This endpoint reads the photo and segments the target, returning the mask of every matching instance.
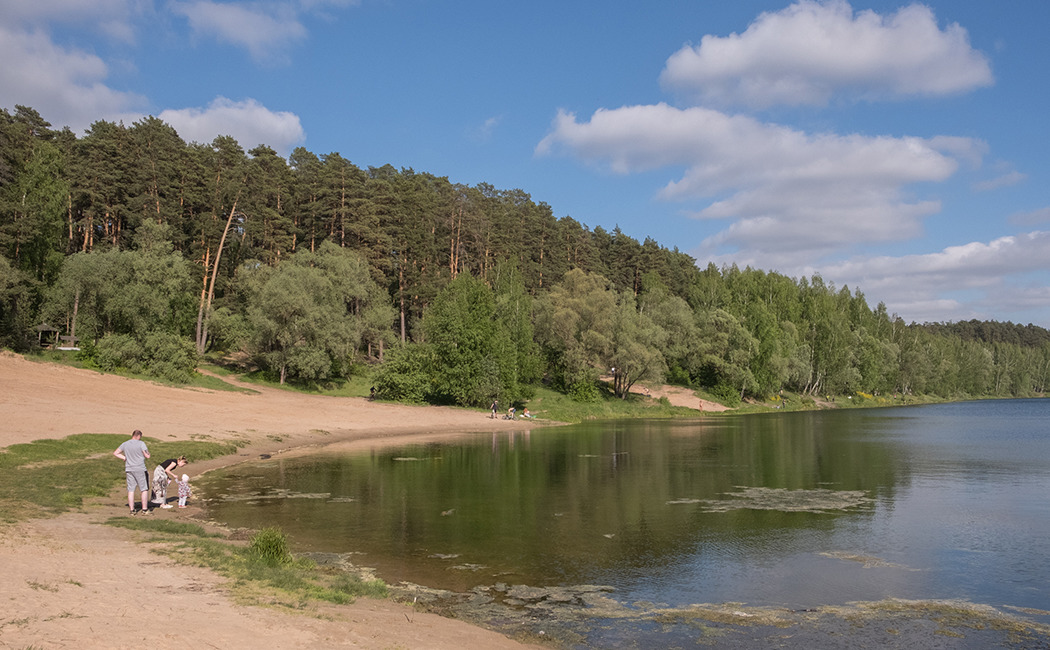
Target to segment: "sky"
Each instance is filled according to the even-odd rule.
[[[210,143],[218,135],[232,135],[247,150],[264,143],[285,156],[300,145],[318,155],[338,153],[362,168],[390,165],[446,177],[453,183],[522,190],[561,216],[691,254],[700,266],[737,264],[800,278],[819,274],[826,283],[861,291],[872,308],[879,303],[908,322],[994,320],[1050,327],[1050,156],[1050,96],[1050,3],[1045,0],[933,0],[923,3],[875,0],[664,0],[660,2],[520,2],[404,0],[32,0],[0,0],[0,107],[31,106],[56,128],[67,126],[80,135],[98,119],[131,124],[150,114],[172,125],[186,142]]]

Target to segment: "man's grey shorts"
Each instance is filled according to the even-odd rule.
[[[130,492],[136,490],[145,491],[149,490],[149,486],[147,473],[144,469],[132,472],[126,472],[126,478],[127,490]]]

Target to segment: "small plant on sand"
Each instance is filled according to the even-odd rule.
[[[261,530],[251,537],[249,545],[249,554],[253,559],[269,566],[274,567],[290,563],[292,559],[286,537],[282,531],[275,527],[269,527]]]
[[[320,566],[306,558],[295,558],[291,552],[286,536],[279,528],[272,527],[257,531],[246,546],[215,538],[223,536],[207,532],[199,525],[154,518],[113,517],[107,523],[111,525],[151,533],[150,542],[164,542],[153,550],[183,563],[210,568],[232,580],[231,586],[235,598],[246,604],[261,604],[280,605],[301,609],[310,601],[322,601],[340,604],[353,602],[357,597],[385,598],[389,595],[386,584],[378,580],[362,578],[352,567]]]

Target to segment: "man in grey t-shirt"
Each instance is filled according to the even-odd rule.
[[[126,481],[128,492],[128,503],[131,515],[135,515],[135,501],[134,496],[136,488],[141,491],[141,498],[142,514],[149,514],[148,503],[150,489],[145,460],[151,457],[146,445],[141,439],[143,433],[139,430],[134,430],[132,438],[120,445],[112,454],[125,462]]]

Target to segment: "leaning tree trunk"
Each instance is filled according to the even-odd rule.
[[[208,333],[208,319],[210,315],[211,304],[214,296],[215,284],[218,272],[221,255],[227,235],[236,212],[237,200],[234,201],[216,252],[206,297],[202,296],[202,302],[199,310],[196,337],[196,345],[198,354],[204,354]]]

